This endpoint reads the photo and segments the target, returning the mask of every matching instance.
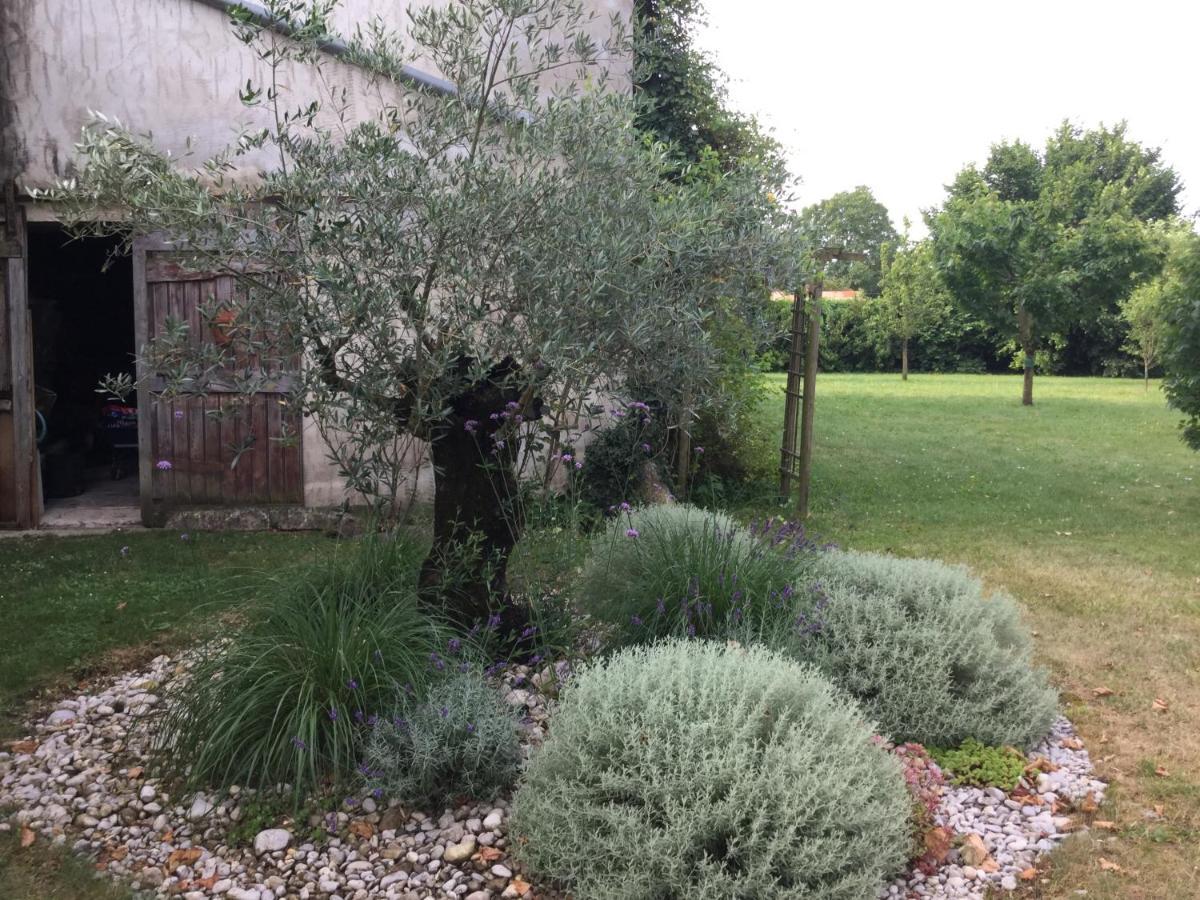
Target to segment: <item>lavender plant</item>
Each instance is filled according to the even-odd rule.
[[[799,524],[768,520],[743,527],[729,516],[681,504],[635,508],[623,503],[607,528],[592,541],[592,552],[576,587],[582,606],[599,620],[610,625],[618,642],[643,642],[670,635],[712,637],[742,626],[764,627],[779,620],[795,621],[794,600],[797,585],[805,583],[804,573],[816,548]]]
[[[884,879],[903,865],[908,847],[909,798],[896,760],[876,743],[858,707],[815,672],[761,648],[743,648],[702,641],[666,641],[650,647],[629,648],[584,668],[565,683],[549,739],[532,758],[512,805],[511,847],[534,873],[563,880],[579,900],[689,900],[701,897],[773,898],[777,900],[864,900],[875,896]]]
[[[216,378],[249,396],[268,383],[291,385],[285,399],[317,424],[352,492],[391,503],[415,460],[431,459],[435,475],[433,543],[421,581],[429,594],[450,594],[453,615],[466,625],[486,619],[492,599],[506,595],[506,564],[523,526],[517,477],[547,442],[551,450],[600,395],[617,392],[630,373],[655,370],[677,422],[684,403],[701,404],[718,383],[719,357],[703,326],[714,303],[760,302],[767,270],[787,281],[786,213],[774,200],[770,175],[750,164],[702,178],[679,177],[671,152],[636,131],[637,101],[618,85],[630,57],[627,24],[586,14],[578,0],[458,0],[410,9],[405,33],[370,24],[347,40],[350,61],[371,80],[376,104],[347,102],[339,72],[323,55],[334,0],[263,0],[266,12],[290,37],[247,14],[236,15],[237,34],[258,57],[263,78],[247,84],[240,97],[260,126],[241,134],[227,152],[184,166],[116,123],[100,118],[78,145],[78,175],[47,194],[84,232],[169,233],[185,263],[232,277],[238,289],[201,310],[206,325],[220,320],[223,342],[196,341],[183,322],[171,322],[142,354],[163,395],[203,394]],[[480,548],[471,577],[452,591],[443,588],[446,564],[471,534]],[[454,87],[446,92],[402,87],[407,65],[418,57]],[[300,95],[289,75],[296,65],[320,68],[327,95]]]
[[[520,768],[519,720],[515,711],[476,669],[452,672],[432,685],[427,694],[419,700],[401,691],[390,715],[372,731],[365,747],[362,771],[367,785],[383,796],[396,798],[406,805],[438,804],[458,796],[487,799],[515,782]]]
[[[812,663],[859,701],[884,734],[896,741],[914,741],[929,746],[957,746],[970,737],[990,745],[1030,746],[1046,735],[1058,712],[1057,696],[1043,669],[1033,664],[1031,640],[1015,602],[1006,595],[985,593],[983,585],[964,568],[932,560],[902,559],[871,553],[832,551],[816,555],[811,577],[819,581],[820,594],[798,593],[797,615],[806,613],[817,626],[802,632],[784,627],[762,633],[765,642],[801,661]]]

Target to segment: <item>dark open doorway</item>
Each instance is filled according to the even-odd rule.
[[[134,372],[134,323],[132,266],[129,256],[116,254],[117,240],[105,238],[73,239],[62,227],[50,224],[29,225],[29,302],[32,321],[36,402],[39,414],[39,451],[45,511],[42,526],[57,527],[135,524],[140,521],[138,503],[137,401],[130,397],[127,405],[97,390],[104,375]]]

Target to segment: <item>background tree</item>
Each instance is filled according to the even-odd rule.
[[[706,151],[714,153],[722,169],[729,170],[748,158],[758,160],[767,179],[776,189],[788,180],[781,147],[756,120],[729,107],[725,75],[710,56],[697,47],[692,34],[704,22],[703,0],[635,0],[636,29],[635,52],[635,90],[645,102],[638,117],[638,126],[674,148],[683,162],[700,163]]]
[[[877,296],[880,288],[882,248],[884,244],[897,242],[899,236],[892,225],[886,207],[875,199],[868,187],[860,186],[851,191],[841,192],[803,209],[797,218],[797,233],[804,247],[810,250],[826,246],[836,246],[851,250],[865,252],[868,256],[867,261],[834,261],[823,267],[827,287],[861,290],[868,296]]]
[[[955,302],[993,327],[1000,337],[1015,340],[1021,352],[1024,375],[1022,402],[1031,405],[1035,354],[1053,336],[1060,336],[1104,316],[1116,317],[1120,300],[1162,263],[1144,224],[1175,213],[1179,183],[1173,171],[1161,164],[1158,151],[1143,148],[1126,138],[1124,125],[1084,132],[1066,123],[1050,140],[1043,156],[1021,142],[995,144],[983,170],[966,167],[949,187],[945,207],[928,217],[938,266]]]
[[[1160,362],[1165,329],[1169,286],[1163,275],[1137,286],[1121,303],[1121,315],[1128,328],[1127,350],[1141,359],[1145,389],[1149,389],[1150,370]]]
[[[1185,443],[1200,452],[1200,237],[1191,227],[1177,234],[1167,265],[1167,289],[1164,293],[1165,319],[1163,334],[1162,362],[1164,371],[1164,388],[1169,404],[1183,413],[1185,417],[1181,425]]]
[[[505,566],[523,527],[518,473],[573,420],[599,411],[597,398],[618,395],[635,372],[666,371],[661,400],[667,409],[708,396],[721,363],[704,329],[712,305],[755,295],[770,264],[777,209],[761,191],[761,171],[735,168],[718,179],[668,179],[676,161],[664,146],[644,140],[633,126],[638,109],[625,92],[606,90],[604,60],[628,52],[619,20],[605,46],[589,37],[590,21],[576,0],[457,0],[411,12],[411,39],[372,28],[351,43],[356,60],[382,79],[399,72],[411,54],[428,60],[459,89],[450,95],[410,89],[363,121],[352,121],[335,82],[328,97],[294,97],[281,87],[246,86],[243,102],[268,107],[270,126],[243,135],[225,154],[188,171],[119,126],[101,123],[84,134],[81,175],[55,193],[87,228],[109,231],[96,212],[118,206],[127,212],[119,228],[125,236],[162,230],[206,267],[231,274],[240,288],[233,299],[203,312],[210,322],[220,314],[227,341],[194,346],[180,322],[146,348],[146,370],[166,375],[166,393],[202,393],[216,375],[234,379],[247,394],[289,370],[296,378],[287,399],[323,425],[335,461],[353,490],[378,495],[379,460],[399,437],[430,453],[435,476],[433,544],[421,575],[426,597],[441,597],[462,624],[479,623],[507,596]],[[290,41],[243,18],[238,30],[268,69],[267,85],[286,85],[281,69],[298,61],[320,66],[325,17],[302,0],[271,0],[269,12],[296,32]],[[267,147],[279,163],[252,185],[224,179],[232,158]],[[544,75],[552,70],[576,75],[550,88]],[[515,623],[520,611],[505,603],[506,616]]]
[[[909,368],[909,343],[915,337],[932,329],[947,317],[949,302],[936,267],[931,244],[926,241],[915,243],[910,240],[906,220],[905,235],[897,247],[884,243],[881,254],[882,276],[880,297],[876,302],[874,319],[886,339],[900,342],[902,380],[907,380]]]

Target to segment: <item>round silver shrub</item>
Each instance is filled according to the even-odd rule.
[[[562,880],[578,900],[680,900],[704,897],[847,900],[873,897],[885,879],[903,865],[909,841],[909,799],[897,761],[881,748],[856,704],[814,671],[763,648],[674,640],[625,650],[585,668],[566,683],[547,743],[533,756],[513,802],[511,829],[513,851],[538,875]]]
[[[805,627],[779,631],[767,642],[801,661],[812,663],[858,700],[883,733],[896,742],[913,741],[930,746],[956,746],[969,737],[990,745],[1031,746],[1047,734],[1058,713],[1057,697],[1044,670],[1033,664],[1031,640],[1015,602],[1005,594],[989,594],[968,569],[932,560],[896,558],[872,553],[832,551],[820,554],[814,570],[819,598],[805,615]]]
[[[366,744],[363,769],[368,786],[409,805],[436,803],[459,796],[487,799],[515,782],[522,761],[518,734],[520,725],[515,711],[480,673],[473,671],[456,672],[433,684],[423,700],[403,702],[395,715],[376,724]]]

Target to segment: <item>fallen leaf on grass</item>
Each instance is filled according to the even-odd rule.
[[[361,819],[356,819],[349,824],[349,831],[353,834],[368,841],[375,834],[375,828],[371,823]]]
[[[1101,871],[1110,871],[1118,873],[1122,873],[1125,871],[1122,866],[1103,857],[1099,857],[1098,861]]]
[[[524,897],[531,889],[531,885],[525,881],[518,875],[510,882],[509,887],[518,897]]]
[[[1076,750],[1082,750],[1084,746],[1083,742],[1076,738],[1063,738],[1059,745],[1065,749]]]
[[[1169,772],[1164,766],[1160,765],[1154,769],[1154,775],[1158,777],[1169,777]]]
[[[1097,809],[1098,805],[1094,795],[1089,793],[1079,802],[1079,810],[1086,814],[1094,813]]]
[[[177,849],[170,854],[167,861],[168,871],[173,872],[178,868],[182,866],[189,866],[199,860],[203,851],[199,848],[187,848],[185,849]]]
[[[36,835],[34,831],[27,827],[23,826],[20,831],[20,845],[22,848],[26,848],[32,845],[36,839]]]
[[[1033,881],[1037,876],[1037,870],[1031,867],[1023,870],[1019,873],[1020,879],[1024,881]]]
[[[492,862],[503,857],[503,852],[496,848],[492,847],[482,847],[476,855],[477,858],[484,862]]]
[[[140,778],[144,772],[144,768],[140,766],[136,766],[128,769],[127,777],[132,780]]]
[[[39,745],[37,741],[31,740],[24,740],[20,741],[11,741],[6,745],[11,752],[15,754],[31,754],[36,750]]]
[[[127,601],[122,601],[116,605],[115,609],[118,611],[123,610],[127,605]]]
[[[1154,698],[1152,705],[1152,710],[1156,712],[1167,712],[1169,708],[1169,705],[1167,701],[1161,698]]]
[[[1097,698],[1102,698],[1112,696],[1115,692],[1108,687],[1102,686],[1093,689],[1093,695]]]
[[[1096,820],[1092,823],[1095,828],[1105,830],[1114,831],[1118,828],[1114,821],[1104,820]]]

